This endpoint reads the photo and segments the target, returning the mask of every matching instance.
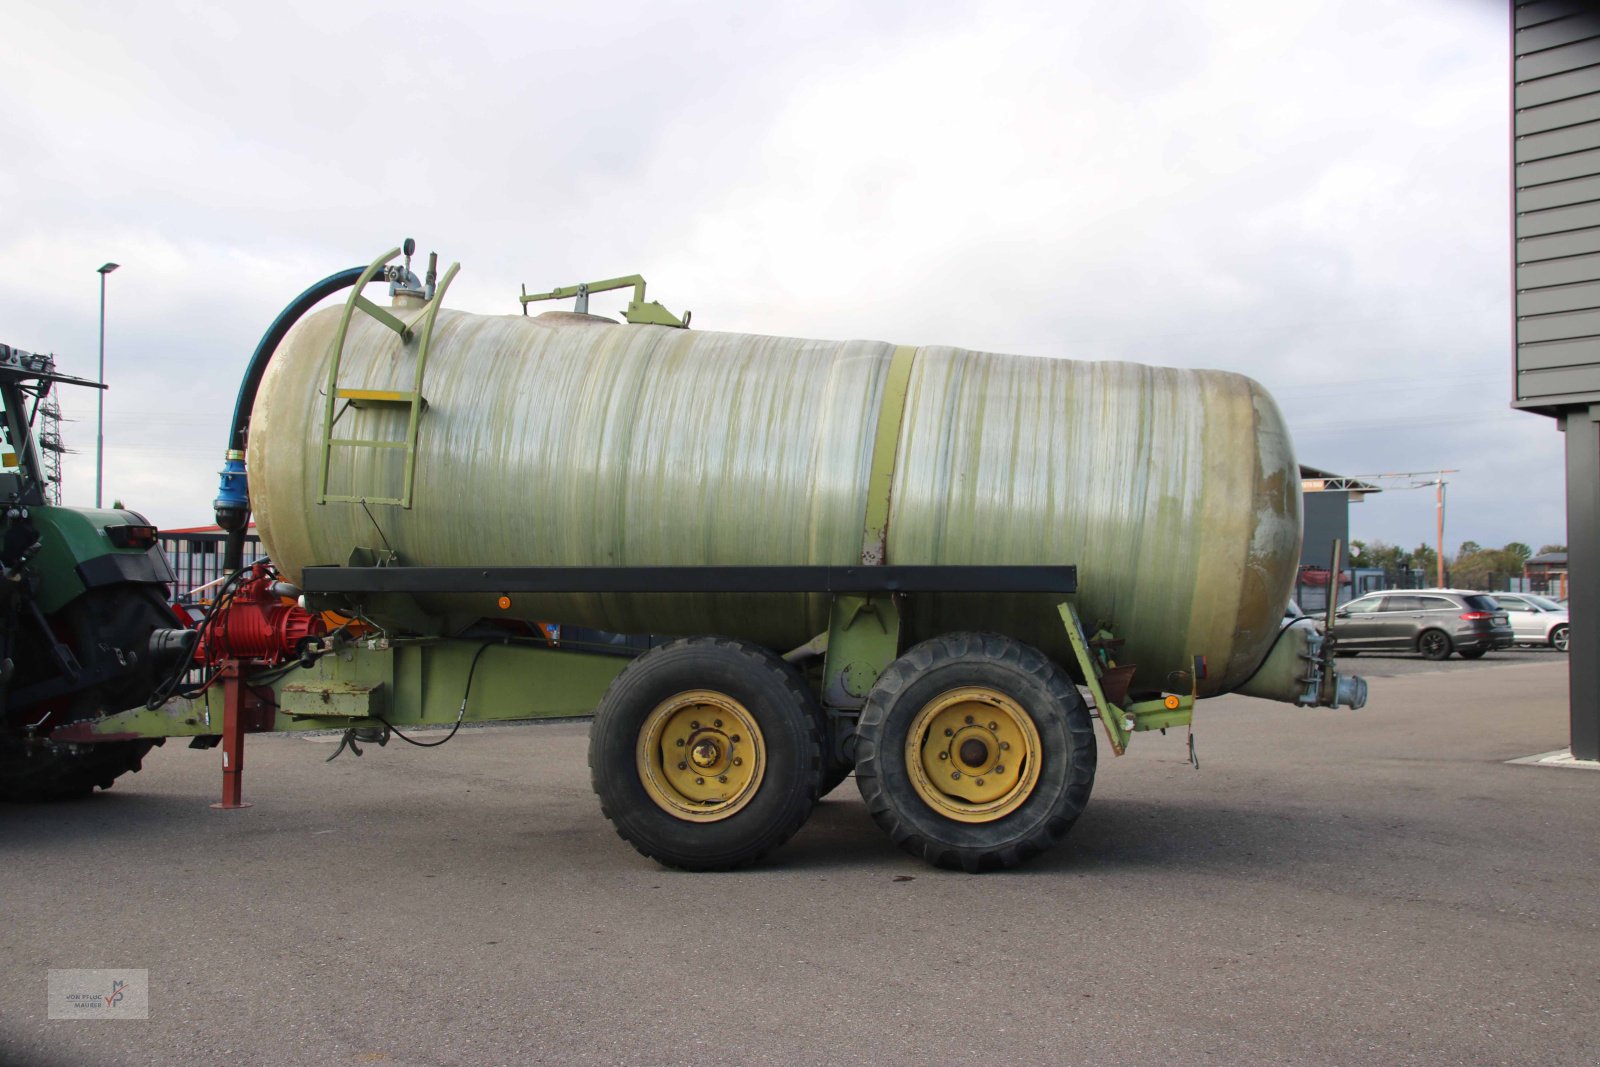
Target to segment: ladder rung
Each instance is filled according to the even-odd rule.
[[[399,391],[362,389],[346,389],[340,388],[335,391],[336,398],[350,401],[352,405],[358,408],[368,404],[379,405],[384,404],[409,405],[421,399],[417,394]]]
[[[331,446],[363,447],[393,449],[408,449],[408,442],[362,440],[358,439],[332,439],[327,443]]]

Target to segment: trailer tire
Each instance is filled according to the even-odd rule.
[[[931,864],[973,872],[1014,867],[1055,845],[1067,834],[1089,799],[1096,766],[1095,740],[1087,705],[1065,672],[1036,648],[997,634],[951,633],[918,644],[889,666],[869,694],[859,726],[856,780],[870,814],[902,849]]]
[[[692,637],[665,644],[638,657],[614,680],[596,710],[588,751],[592,783],[604,813],[619,835],[641,853],[665,865],[688,870],[727,870],[751,864],[793,836],[813,810],[821,775],[821,750],[815,699],[792,668],[772,652],[750,643],[724,637]]]
[[[108,790],[119,776],[140,771],[144,757],[156,742],[145,740],[116,741],[69,745],[46,742],[28,745],[12,738],[0,743],[0,801],[23,803],[61,801],[87,796],[96,788]]]

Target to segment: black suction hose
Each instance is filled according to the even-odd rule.
[[[253,406],[260,384],[274,352],[292,326],[314,306],[332,294],[355,285],[366,267],[354,267],[329,276],[304,291],[281,312],[263,336],[252,356],[240,388],[227,445],[228,454],[222,474],[222,485],[215,506],[217,524],[227,532],[222,572],[230,574],[242,568],[245,534],[250,516],[243,458]]]

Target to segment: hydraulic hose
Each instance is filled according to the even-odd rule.
[[[244,541],[250,513],[243,456],[247,444],[249,423],[258,389],[275,350],[295,323],[324,298],[356,284],[365,268],[357,266],[330,275],[305,290],[278,315],[261,339],[252,356],[240,388],[229,434],[221,489],[215,506],[217,523],[227,534],[224,551],[224,573],[232,573],[242,568]]]

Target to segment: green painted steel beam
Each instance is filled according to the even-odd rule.
[[[591,713],[616,675],[631,661],[625,657],[525,645],[440,639],[398,642],[389,647],[352,646],[322,658],[310,669],[296,670],[269,684],[279,706],[271,729],[293,731],[380,725],[379,716],[391,725],[454,724],[465,695],[468,700],[463,722],[489,722],[579,716]],[[120,739],[219,735],[223,725],[223,693],[216,686],[199,699],[177,701],[154,711],[140,707],[94,721],[81,731],[97,738]],[[467,695],[468,675],[479,649],[483,649]]]
[[[1100,684],[1101,667],[1088,646],[1088,642],[1074,607],[1070,602],[1063,602],[1057,607],[1074,653],[1114,753],[1119,756],[1124,753],[1134,724],[1122,711],[1108,701]]]
[[[860,708],[874,683],[900,652],[901,624],[899,606],[893,595],[840,594],[833,597],[824,670],[822,703],[826,706],[836,708]]]

